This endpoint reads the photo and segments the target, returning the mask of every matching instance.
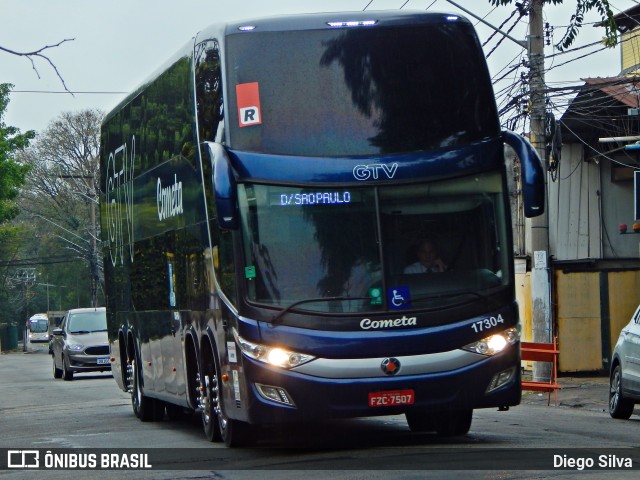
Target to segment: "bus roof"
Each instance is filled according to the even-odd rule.
[[[376,26],[389,26],[442,23],[447,22],[463,22],[470,23],[465,17],[455,14],[405,10],[401,11],[395,10],[386,10],[382,11],[356,11],[282,15],[244,20],[226,24],[225,34],[244,33],[255,31],[273,31],[304,30],[357,27]]]
[[[224,36],[254,32],[329,29],[334,28],[365,27],[370,20],[376,26],[431,24],[447,22],[461,22],[472,25],[466,17],[456,14],[405,10],[401,11],[391,10],[383,11],[356,11],[298,14],[251,18],[244,20],[222,23],[214,23],[199,32],[184,44],[106,115],[102,122],[105,126],[112,117],[126,105],[130,103],[139,95],[157,78],[181,58],[192,55],[194,46],[201,41],[212,38],[217,38],[224,45]],[[247,26],[255,28],[246,29]]]

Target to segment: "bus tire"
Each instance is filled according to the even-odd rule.
[[[250,436],[250,425],[244,422],[228,419],[226,419],[226,426],[221,432],[223,441],[227,447],[239,447],[248,445]]]
[[[213,352],[211,348],[206,347],[203,351],[202,368],[199,376],[200,390],[202,393],[200,400],[200,404],[203,428],[205,436],[210,442],[218,442],[222,440],[220,424],[218,412],[220,409],[220,392],[218,386],[218,377]]]
[[[72,381],[74,376],[74,372],[68,368],[67,363],[64,356],[62,356],[62,376],[63,380],[68,381]]]
[[[179,420],[185,416],[184,407],[173,404],[166,403],[165,407],[168,420],[173,421]]]
[[[209,441],[223,441],[227,447],[235,447],[245,445],[248,439],[248,425],[242,422],[228,418],[224,413],[223,398],[223,383],[217,379],[221,379],[219,363],[212,349],[209,349],[206,356],[204,356],[202,364],[203,370],[201,376],[205,393],[203,403],[202,414],[203,424],[205,435]]]
[[[59,379],[63,377],[62,376],[63,373],[61,369],[57,368],[55,361],[55,357],[56,356],[52,355],[53,363],[53,376],[55,379]]]
[[[412,411],[405,413],[405,415],[409,428],[413,432],[430,432],[436,430],[436,419],[434,414],[430,412],[417,410],[419,411]]]
[[[144,395],[140,381],[140,375],[141,373],[136,360],[137,359],[132,360],[133,378],[133,384],[131,396],[133,409],[134,413],[141,421],[146,422],[160,419],[159,406],[157,401]]]
[[[472,409],[443,412],[437,416],[436,423],[436,431],[439,436],[445,437],[466,435],[469,432],[472,421],[473,408]]]

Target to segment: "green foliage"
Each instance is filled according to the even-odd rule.
[[[19,191],[19,187],[24,184],[25,178],[28,171],[28,167],[20,164],[14,160],[14,154],[25,149],[29,145],[29,141],[35,137],[35,132],[31,130],[23,134],[15,127],[5,125],[4,120],[4,114],[9,102],[9,92],[13,86],[10,84],[0,84],[0,223],[12,218],[18,213],[18,209],[13,201],[16,197]]]
[[[580,28],[582,27],[586,13],[592,10],[596,10],[599,14],[601,18],[601,24],[605,29],[605,36],[603,43],[608,47],[612,47],[616,45],[618,40],[617,35],[616,24],[613,13],[610,6],[609,0],[576,0],[576,5],[575,12],[571,17],[566,30],[561,40],[555,45],[560,51],[564,51],[572,45],[576,39]],[[503,6],[513,4],[515,0],[489,0],[490,4],[494,6]],[[564,0],[544,0],[544,4],[562,4]]]
[[[496,6],[503,6],[508,5],[514,3],[514,0],[489,0],[491,5]],[[548,3],[556,5],[557,4],[562,4],[564,0],[545,0],[545,3]],[[585,1],[583,0],[578,0],[578,4],[581,1]],[[605,1],[607,0],[602,0]]]
[[[604,42],[606,46],[611,47],[617,45],[617,36],[616,25],[613,13],[610,8],[608,0],[581,0],[576,3],[576,10],[570,19],[570,23],[561,41],[556,44],[557,48],[562,51],[566,49],[573,43],[577,36],[579,30],[582,26],[585,14],[592,9],[596,9],[600,15],[602,20],[602,24],[605,28],[605,38]]]
[[[13,301],[15,297],[15,292],[7,287],[7,278],[13,271],[4,265],[4,261],[8,261],[14,259],[22,239],[21,233],[21,229],[8,223],[0,225],[0,265],[0,305],[3,305],[0,309],[0,324],[10,324],[15,323],[15,319],[20,318],[20,305]]]

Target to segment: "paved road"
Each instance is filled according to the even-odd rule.
[[[446,470],[430,473],[429,478],[456,478],[454,469],[491,469],[491,463],[511,456],[525,460],[536,452],[549,459],[570,447],[578,447],[596,457],[609,453],[609,448],[623,448],[638,445],[640,422],[637,416],[629,421],[614,421],[604,412],[599,397],[606,398],[606,380],[576,380],[563,390],[559,407],[546,407],[546,397],[525,393],[524,404],[505,413],[492,410],[476,411],[470,434],[462,438],[442,439],[432,434],[411,434],[402,416],[395,416],[324,423],[295,428],[263,430],[253,448],[231,450],[205,441],[197,417],[143,424],[133,416],[129,396],[119,390],[111,376],[106,374],[78,374],[72,382],[53,379],[50,356],[43,349],[32,353],[0,355],[0,448],[43,449],[70,448],[97,449],[121,448],[136,449],[151,447],[162,454],[162,458],[155,457],[156,468],[159,460],[167,471],[137,471],[129,478],[204,478],[255,479],[256,470],[261,470],[260,479],[300,478],[303,474],[306,480],[325,478],[330,469],[332,478],[347,479],[374,478],[418,478],[422,476],[417,468],[441,468]],[[638,478],[638,471],[555,471],[545,472],[518,471],[517,466],[499,471],[464,472],[464,478],[579,478]],[[92,479],[123,478],[125,472],[93,471]],[[33,472],[0,471],[0,476],[12,479],[33,478]],[[37,476],[48,479],[68,478],[68,472],[39,471]],[[635,450],[634,462],[640,463],[640,455]],[[580,390],[588,400],[580,403]]]

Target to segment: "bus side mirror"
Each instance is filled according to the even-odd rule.
[[[228,154],[222,145],[214,142],[205,142],[211,165],[212,179],[218,223],[220,227],[224,229],[233,230],[238,228],[237,196],[236,183],[231,166]]]
[[[514,150],[520,162],[522,171],[522,183],[524,210],[525,216],[528,218],[536,217],[544,213],[545,203],[545,175],[540,156],[527,139],[511,131],[506,130],[502,132],[504,142]]]

